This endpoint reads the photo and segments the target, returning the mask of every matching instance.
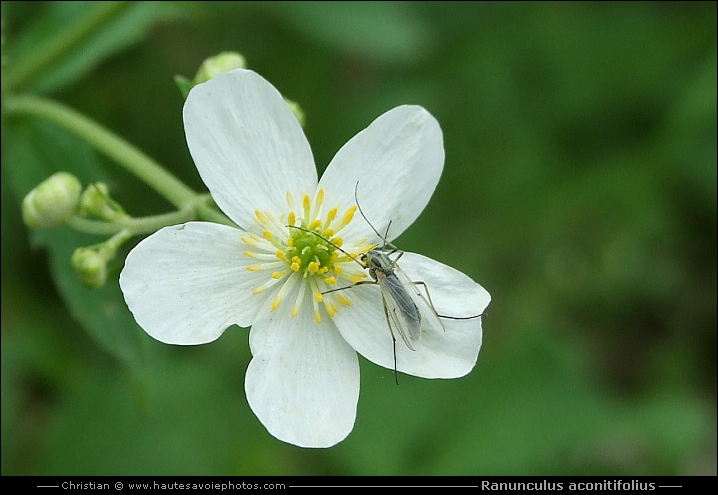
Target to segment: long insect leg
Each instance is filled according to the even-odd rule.
[[[383,293],[382,295],[382,299],[385,316],[390,332],[393,342],[394,371],[396,385],[398,385],[397,357],[396,354],[396,339],[393,332],[391,323],[386,302]]]
[[[397,365],[396,344],[397,340],[395,337],[392,325],[392,319],[389,314],[389,311],[384,294],[382,292],[382,303],[386,321],[389,328],[393,344],[394,371],[396,384],[398,385],[398,372]],[[348,286],[330,290],[322,293],[323,294],[349,289],[359,285],[369,284],[374,285],[378,285],[377,281],[370,281],[360,281]],[[397,319],[396,315],[393,316]]]
[[[395,249],[391,252],[386,254],[389,255],[393,254],[397,252],[399,253],[397,257],[393,261],[392,263],[395,265],[402,256],[403,256],[405,252],[397,249]]]
[[[372,280],[366,280],[362,281],[359,281],[345,287],[338,288],[329,290],[321,293],[322,294],[326,294],[343,290],[350,289],[359,285],[369,284],[373,285],[377,285],[377,282]]]
[[[428,287],[426,283],[422,281],[414,281],[413,284],[416,285],[422,285],[426,293],[430,307],[436,316],[440,318],[450,319],[457,320],[465,320],[474,319],[483,316],[483,313],[476,315],[465,317],[458,317],[443,315],[438,314],[432,301]]]

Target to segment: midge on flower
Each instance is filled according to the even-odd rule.
[[[472,371],[477,361],[482,339],[481,318],[440,320],[432,305],[446,315],[470,317],[483,312],[491,300],[487,291],[465,274],[414,252],[399,253],[402,270],[383,248],[410,226],[424,209],[438,183],[444,163],[443,137],[438,122],[426,109],[413,105],[402,105],[384,113],[340,148],[319,180],[311,150],[299,122],[279,92],[253,70],[235,69],[191,88],[183,110],[187,145],[200,175],[218,206],[239,228],[207,222],[193,222],[163,228],[140,242],[128,255],[119,280],[126,302],[139,325],[152,337],[168,344],[191,345],[216,341],[230,326],[249,327],[249,345],[252,356],[244,378],[247,403],[271,435],[301,447],[329,447],[343,440],[354,427],[360,382],[358,354],[385,368],[425,378],[458,378]],[[356,221],[356,183],[361,181],[363,215],[379,225],[391,225],[391,235],[380,236],[367,222]],[[392,327],[408,345],[388,345],[387,317]],[[415,283],[414,279],[431,288],[431,300]]]
[[[291,229],[298,229],[318,237],[328,245],[341,252],[367,270],[371,280],[359,280],[350,285],[324,291],[320,296],[345,290],[364,284],[378,285],[381,291],[383,308],[393,347],[395,380],[398,385],[398,375],[396,363],[396,341],[394,328],[410,350],[415,351],[413,344],[420,340],[423,325],[426,331],[446,330],[440,319],[467,320],[481,317],[483,314],[461,317],[442,315],[438,314],[432,302],[428,287],[424,281],[411,281],[397,263],[404,253],[386,239],[391,225],[390,221],[385,234],[381,236],[364,214],[358,200],[358,181],[355,186],[355,195],[356,205],[362,217],[384,243],[380,250],[373,249],[363,252],[357,257],[348,253],[329,239],[324,238],[320,229],[312,230],[311,226],[297,226],[291,222],[286,226]],[[399,253],[394,260],[389,257],[395,253]],[[423,286],[425,294],[418,289],[419,285]],[[392,249],[385,253],[387,246]]]

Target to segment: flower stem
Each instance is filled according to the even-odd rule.
[[[76,230],[81,232],[99,235],[112,235],[122,231],[126,231],[131,235],[139,235],[152,233],[166,226],[179,224],[189,221],[194,220],[196,216],[192,207],[177,211],[164,214],[135,218],[129,216],[115,222],[109,222],[89,219],[79,216],[72,217],[68,225]]]
[[[85,140],[139,178],[180,209],[184,206],[195,201],[197,194],[191,189],[163,168],[153,160],[121,138],[110,132],[95,122],[76,111],[62,104],[42,98],[33,96],[8,97],[4,103],[4,112],[11,113],[33,115],[43,118],[71,132]]]
[[[7,74],[3,74],[3,87],[5,93],[15,92],[34,78],[39,74],[65,55],[75,49],[94,33],[98,32],[106,22],[119,14],[124,8],[131,4],[127,2],[103,2],[77,22],[72,24],[58,35],[51,43],[44,43],[38,46],[36,51],[25,58],[23,62],[14,67],[8,67]]]
[[[195,206],[195,211],[197,214],[198,218],[211,222],[222,224],[233,227],[238,227],[235,223],[220,211],[203,203],[201,203]]]
[[[187,204],[180,210],[164,214],[141,217],[124,216],[114,221],[93,220],[76,215],[70,219],[69,226],[81,232],[98,235],[112,235],[125,230],[131,235],[140,235],[152,233],[166,226],[181,224],[198,218],[235,227],[237,226],[220,212],[209,206],[206,202],[211,198],[207,195],[197,195],[195,202]]]

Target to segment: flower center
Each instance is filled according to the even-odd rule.
[[[324,191],[319,188],[313,204],[310,197],[305,194],[300,205],[296,205],[291,193],[287,193],[288,214],[277,217],[269,212],[255,211],[257,225],[261,234],[251,231],[242,238],[242,242],[254,248],[243,253],[259,262],[246,267],[251,272],[271,270],[271,277],[252,291],[256,296],[278,283],[283,283],[273,301],[271,311],[275,311],[286,298],[294,299],[291,316],[296,316],[300,310],[307,287],[312,291],[313,314],[317,323],[321,322],[320,306],[324,307],[326,313],[333,317],[340,304],[350,307],[349,291],[340,290],[333,292],[327,292],[338,288],[349,287],[367,276],[361,264],[356,262],[360,256],[375,246],[366,244],[366,239],[358,240],[346,246],[339,234],[352,220],[357,207],[351,205],[340,218],[338,205],[324,212]],[[344,280],[344,284],[337,284],[338,280]]]
[[[322,230],[320,225],[312,228],[312,224],[305,226],[303,221],[299,228],[293,228],[288,241],[288,246],[285,252],[286,259],[291,260],[290,266],[294,271],[316,275],[323,275],[329,271],[336,272],[341,270],[341,265],[335,263],[340,253],[337,248],[341,243],[342,239],[337,237],[330,240],[325,236],[330,233]]]

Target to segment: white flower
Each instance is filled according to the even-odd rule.
[[[270,433],[282,441],[305,447],[329,447],[343,440],[354,426],[360,381],[357,352],[378,365],[394,370],[394,349],[378,286],[369,283],[330,293],[326,291],[369,279],[367,270],[316,235],[286,225],[305,226],[340,246],[354,257],[384,243],[358,214],[354,219],[356,183],[361,209],[380,233],[390,224],[389,239],[397,237],[417,218],[429,200],[440,178],[444,157],[442,134],[437,121],[421,106],[400,106],[382,115],[339,150],[319,182],[310,146],[297,120],[277,90],[260,75],[239,68],[192,88],[184,107],[184,123],[189,149],[199,172],[218,206],[243,230],[213,223],[195,222],[164,228],[139,243],[129,254],[119,280],[126,302],[140,326],[153,338],[169,344],[192,345],[214,341],[232,324],[251,328],[249,340],[253,357],[246,373],[245,388],[249,405]],[[451,378],[465,375],[475,366],[482,339],[481,318],[443,321],[446,331],[423,334],[412,351],[399,340],[396,345],[396,364],[398,371],[426,378]],[[440,315],[463,317],[481,314],[490,301],[489,293],[465,275],[432,259],[406,252],[399,263],[412,280],[425,282]]]

